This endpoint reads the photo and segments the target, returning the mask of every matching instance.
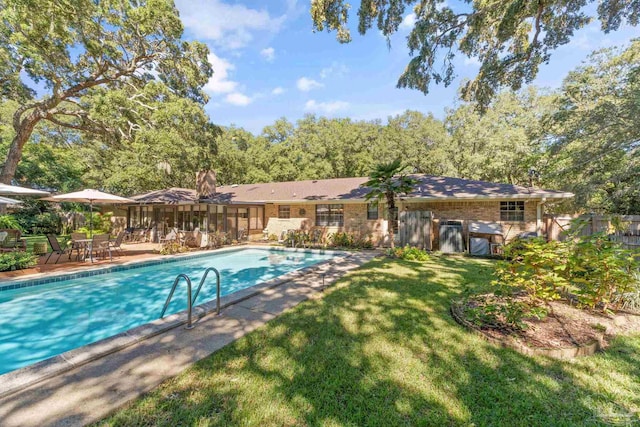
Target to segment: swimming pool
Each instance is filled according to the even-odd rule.
[[[186,273],[196,287],[207,267],[216,267],[221,273],[221,296],[227,295],[297,270],[334,258],[334,253],[293,252],[266,248],[250,248],[181,258],[175,261],[159,264],[144,264],[123,270],[85,277],[58,281],[40,285],[0,291],[0,375],[120,333],[158,319],[176,275]],[[185,310],[187,305],[186,287],[183,283],[177,288],[166,315]],[[195,305],[215,299],[215,275],[210,275]]]

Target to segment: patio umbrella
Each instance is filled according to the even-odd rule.
[[[9,195],[40,196],[47,196],[51,193],[45,191],[37,190],[29,188],[4,184],[0,183],[0,195]]]
[[[81,191],[70,193],[57,195],[44,198],[42,200],[57,202],[69,202],[88,203],[90,206],[90,236],[92,233],[92,212],[94,204],[111,204],[132,203],[136,203],[133,200],[92,189],[86,189]]]
[[[23,202],[21,201],[5,197],[0,196],[0,205],[13,205],[20,204]]]

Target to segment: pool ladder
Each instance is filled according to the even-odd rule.
[[[212,270],[216,275],[216,313],[220,315],[220,273],[215,267],[208,267],[206,270],[197,288],[194,296],[192,298],[192,283],[190,278],[185,274],[179,274],[175,279],[171,290],[164,305],[160,318],[163,318],[166,311],[171,301],[180,279],[184,279],[187,284],[188,302],[187,300],[188,308],[188,319],[186,329],[191,329],[194,327],[192,323],[192,308],[208,275]]]

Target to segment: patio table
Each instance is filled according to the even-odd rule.
[[[89,251],[91,263],[93,261],[92,258],[92,239],[75,239],[77,240],[72,240],[72,246],[73,248],[76,244],[78,249],[82,249],[83,253],[82,258],[83,261],[86,260],[87,249]],[[78,261],[80,258],[79,252],[78,251]]]

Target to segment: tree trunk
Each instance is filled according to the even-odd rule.
[[[20,122],[20,127],[16,130],[16,134],[10,146],[5,163],[0,174],[0,183],[10,184],[15,175],[18,164],[21,159],[24,146],[29,139],[35,127],[41,118],[34,112],[30,114],[27,118]]]
[[[388,221],[389,230],[390,244],[390,248],[393,249],[395,248],[395,238],[394,231],[395,215],[394,217],[395,209],[395,194],[390,194],[392,195],[387,194],[387,198],[388,216],[389,220]]]

